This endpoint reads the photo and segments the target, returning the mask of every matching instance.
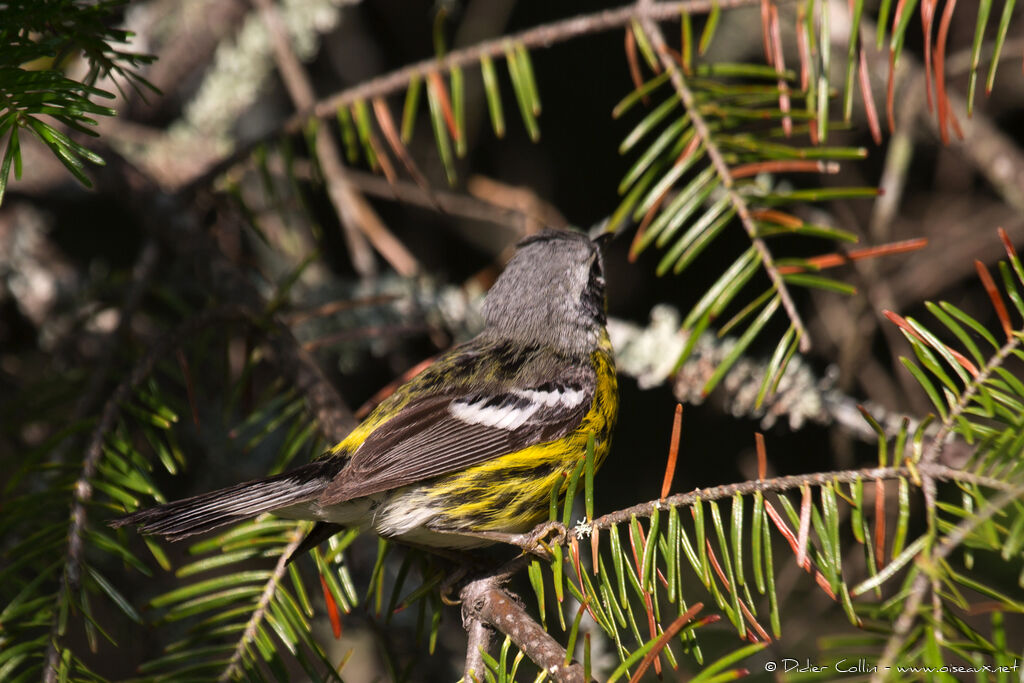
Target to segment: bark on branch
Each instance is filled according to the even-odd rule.
[[[463,619],[470,634],[478,633],[481,625],[490,627],[508,636],[519,649],[556,681],[567,683],[582,683],[584,679],[583,665],[573,661],[566,663],[566,650],[528,614],[519,602],[499,587],[500,579],[494,576],[487,576],[469,582],[460,592],[463,608]],[[481,670],[474,676],[482,680],[482,657],[477,664],[473,652],[467,652],[467,665],[480,666]],[[470,638],[470,646],[474,645],[474,638]]]

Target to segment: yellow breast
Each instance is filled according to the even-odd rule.
[[[450,531],[491,531],[518,532],[528,530],[546,517],[552,488],[559,486],[564,495],[570,475],[585,457],[589,435],[594,434],[596,466],[600,466],[609,452],[612,432],[618,413],[617,381],[610,344],[606,336],[601,347],[590,355],[596,375],[596,387],[590,408],[577,429],[562,438],[534,445],[446,476],[416,492],[411,498],[436,510],[436,515],[430,524],[431,528]]]

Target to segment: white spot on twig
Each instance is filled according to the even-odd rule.
[[[590,537],[593,531],[591,523],[586,520],[582,519],[577,521],[573,529],[573,532],[578,540],[579,539]]]

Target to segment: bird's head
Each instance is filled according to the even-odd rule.
[[[603,262],[599,246],[583,233],[548,229],[523,239],[518,245],[518,250],[487,295],[483,310],[488,333],[525,342],[551,345],[562,350],[577,353],[587,353],[593,349],[606,322]]]

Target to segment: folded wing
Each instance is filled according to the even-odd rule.
[[[560,438],[577,429],[590,407],[594,391],[594,376],[583,373],[567,382],[544,382],[528,388],[486,390],[464,395],[433,395],[411,403],[372,433],[353,454],[349,463],[318,499],[320,505],[333,505],[357,497],[388,490],[467,468],[530,446]]]

